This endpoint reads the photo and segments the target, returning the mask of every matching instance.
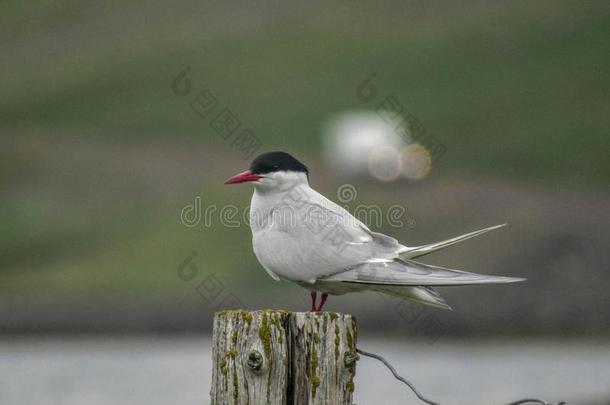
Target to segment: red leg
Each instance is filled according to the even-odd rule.
[[[321,311],[328,297],[328,293],[322,293],[321,298],[320,304],[317,309],[318,312]]]
[[[316,312],[316,307],[317,293],[316,291],[312,291],[311,294],[311,300],[312,302],[310,312]]]

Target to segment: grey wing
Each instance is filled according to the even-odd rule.
[[[356,265],[370,261],[392,259],[397,257],[401,246],[395,239],[369,230],[367,226],[354,217],[348,212],[339,206],[311,203],[309,208],[313,211],[322,212],[324,220],[320,229],[316,226],[310,226],[308,230],[315,237],[307,239],[311,242],[312,257],[321,256],[331,259],[325,273],[330,274],[343,271]]]
[[[399,253],[404,251],[409,248],[402,245],[394,238],[381,233],[373,232],[363,223],[342,207],[328,199],[311,188],[310,190],[312,194],[306,204],[307,208],[313,212],[319,211],[323,213],[323,216],[330,220],[332,226],[334,221],[340,226],[340,230],[346,234],[345,242],[348,243],[355,241],[364,242],[371,251],[371,257],[382,258],[390,258],[398,257]]]
[[[365,263],[356,266],[346,271],[334,274],[323,279],[322,281],[349,282],[369,284],[402,285],[448,286],[495,283],[508,283],[525,280],[520,278],[486,275],[450,269],[438,266],[428,265],[405,259],[395,259],[393,260]]]
[[[276,227],[270,226],[259,236],[267,242],[256,247],[257,256],[264,258],[266,268],[281,277],[311,282],[319,278],[342,272],[361,264],[373,261],[395,259],[402,247],[396,240],[388,236],[370,231],[364,224],[341,207],[312,190],[312,194],[298,208],[297,220],[294,226]]]

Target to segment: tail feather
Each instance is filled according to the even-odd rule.
[[[507,283],[517,282],[526,280],[521,278],[479,274],[430,265],[410,260],[436,251],[502,227],[507,224],[502,224],[475,231],[443,241],[414,247],[400,246],[398,253],[399,257],[392,259],[384,259],[370,260],[352,267],[346,270],[325,277],[320,281],[345,283],[349,285],[361,285],[360,289],[367,289],[411,300],[422,304],[445,309],[452,309],[440,295],[430,287],[433,286],[448,286],[482,284]]]
[[[421,286],[417,287],[399,286],[375,285],[372,290],[394,296],[411,300],[429,306],[450,310],[453,310],[440,295],[440,294],[429,287]]]
[[[380,261],[363,263],[348,270],[331,275],[320,280],[333,282],[337,281],[366,284],[376,284],[400,286],[446,286],[503,283],[523,281],[523,278],[508,277],[473,273],[425,264],[405,259],[396,259],[392,261]]]
[[[405,247],[398,252],[400,256],[405,259],[411,259],[432,253],[433,252],[447,247],[452,245],[483,234],[496,229],[506,226],[508,224],[501,224],[472,232],[459,236],[443,241],[419,246],[413,247]]]

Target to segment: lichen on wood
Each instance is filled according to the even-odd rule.
[[[212,404],[217,405],[293,404],[306,405],[328,404],[351,405],[354,388],[354,379],[357,356],[356,347],[357,329],[356,320],[352,316],[329,312],[311,313],[290,313],[278,310],[244,311],[219,311],[214,318],[213,355],[214,365],[211,390]]]
[[[251,312],[239,310],[218,312],[214,317],[213,351],[213,365],[211,395],[211,404],[226,405],[247,405],[258,404],[285,405],[288,379],[288,367],[284,360],[288,356],[287,335],[287,312],[268,310]],[[254,353],[263,354],[259,360]]]
[[[291,340],[291,367],[293,390],[293,395],[289,403],[314,405],[315,404],[352,404],[353,380],[355,373],[355,362],[346,366],[344,360],[344,354],[348,352],[356,353],[356,342],[355,319],[350,315],[346,315],[328,312],[318,313],[294,313],[289,316]]]

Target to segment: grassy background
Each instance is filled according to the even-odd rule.
[[[206,125],[189,115],[184,100],[167,91],[172,79],[187,65],[192,67],[194,87],[208,88],[270,147],[291,147],[316,152],[319,146],[318,129],[332,111],[363,107],[355,95],[355,87],[372,72],[377,72],[380,92],[393,94],[451,150],[440,170],[462,170],[497,175],[604,183],[610,176],[606,155],[610,142],[604,131],[608,126],[608,7],[578,6],[569,2],[529,3],[464,2],[451,5],[416,3],[354,6],[345,2],[305,7],[289,3],[263,10],[244,3],[229,5],[190,3],[165,4],[137,2],[112,2],[102,7],[86,2],[35,2],[26,6],[13,1],[2,4],[2,34],[8,40],[2,53],[2,115],[6,128],[57,128],[119,136],[138,134],[168,138],[179,136],[202,138]]]
[[[511,233],[436,259],[463,268],[530,276],[544,266],[574,269],[571,256],[557,263],[557,252],[586,251],[575,267],[594,272],[588,278],[590,299],[571,295],[569,276],[555,288],[578,301],[578,315],[602,298],[597,269],[608,263],[598,255],[607,240],[603,233],[609,171],[610,8],[600,2],[391,2],[364,4],[349,2],[280,3],[261,7],[248,3],[134,2],[6,1],[0,4],[0,51],[1,214],[0,296],[4,303],[125,301],[200,302],[193,285],[176,278],[176,267],[194,250],[202,273],[214,273],[250,306],[288,303],[298,308],[302,302],[284,299],[303,292],[287,285],[278,288],[261,270],[252,253],[248,231],[220,226],[187,228],[179,223],[180,210],[200,194],[204,204],[247,206],[251,190],[222,188],[222,180],[248,163],[187,106],[191,98],[172,93],[171,81],[188,65],[194,90],[208,89],[262,140],[263,148],[294,151],[312,166],[315,185],[331,196],[341,180],[325,174],[318,157],[321,128],[332,114],[345,110],[372,108],[355,97],[358,84],[374,71],[380,95],[394,94],[448,149],[428,180],[390,187],[368,183],[358,184],[361,203],[405,204],[418,223],[417,229],[383,229],[410,242],[428,240],[507,220],[515,225]],[[509,319],[520,317],[528,308],[516,309],[489,294],[485,298]],[[539,305],[546,301],[535,283],[530,293],[539,300],[525,303]],[[583,316],[560,313],[569,327]],[[530,327],[549,315],[543,311],[531,319]],[[25,311],[27,304],[5,307]],[[595,318],[587,326],[597,331]],[[522,261],[509,260],[518,254]]]

